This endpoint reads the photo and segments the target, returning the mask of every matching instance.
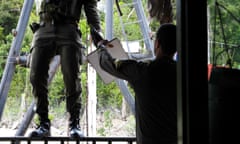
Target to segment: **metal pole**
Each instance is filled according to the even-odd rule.
[[[105,30],[106,32],[105,31],[106,38],[107,40],[111,40],[113,37],[113,7],[114,1],[112,0],[106,0],[106,6],[105,4],[106,8],[106,18],[105,16],[106,26]]]
[[[209,114],[208,109],[208,88],[207,65],[207,1],[205,0],[198,1],[184,0],[177,1],[177,10],[176,14],[177,18],[177,50],[179,55],[177,65],[177,101],[178,135],[178,144],[209,144],[209,131],[208,124],[209,126],[208,118]],[[198,136],[201,135],[201,138]]]
[[[146,45],[146,49],[151,53],[152,57],[154,57],[153,48],[154,47],[149,35],[151,31],[148,24],[147,25],[147,21],[144,11],[142,4],[142,1],[140,0],[133,0],[134,4],[135,3],[134,5],[138,19],[141,20],[140,25],[144,39],[145,45]]]
[[[16,27],[17,34],[15,38],[12,43],[8,57],[7,62],[4,69],[3,76],[1,80],[0,87],[0,121],[1,119],[5,104],[9,89],[10,85],[15,69],[15,63],[14,65],[15,59],[19,54],[21,47],[22,42],[24,37],[25,32],[28,22],[31,11],[33,6],[34,0],[25,0],[23,6],[18,23],[17,28]]]
[[[113,39],[113,4],[114,4],[113,0],[107,0],[106,3],[106,20],[105,18],[106,22],[106,39],[110,40]],[[125,82],[123,80],[119,79],[115,80],[116,83],[120,89],[126,101],[130,107],[131,110],[134,115],[135,115],[135,104],[134,104],[135,102],[133,97],[129,91],[127,86]]]

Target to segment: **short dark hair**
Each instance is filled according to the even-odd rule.
[[[176,51],[176,25],[169,23],[164,23],[166,24],[162,24],[159,28],[157,32],[156,37],[161,46],[161,48],[163,52],[164,53],[168,55],[174,54]]]

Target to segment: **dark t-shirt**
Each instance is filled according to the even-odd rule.
[[[137,140],[138,144],[168,144],[177,143],[177,104],[176,97],[177,99],[176,84],[176,62],[166,57],[147,62],[138,62],[134,60],[123,60],[117,61],[111,58],[111,57],[105,50],[101,50],[99,54],[100,54],[100,64],[102,68],[111,74],[117,77],[122,79],[127,80],[134,90],[136,97],[136,106],[136,128]]]

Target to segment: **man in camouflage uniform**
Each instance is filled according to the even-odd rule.
[[[61,69],[66,90],[66,107],[67,111],[70,115],[69,122],[69,132],[71,137],[82,137],[83,135],[79,124],[81,104],[81,80],[79,77],[79,62],[81,58],[81,32],[78,28],[78,23],[80,19],[81,11],[83,7],[87,20],[88,24],[94,27],[98,30],[100,30],[100,22],[97,10],[97,0],[41,0],[40,4],[39,17],[40,19],[39,23],[34,23],[31,27],[34,33],[31,51],[30,74],[30,79],[33,89],[33,94],[36,99],[36,112],[39,116],[40,124],[37,129],[30,133],[30,137],[45,137],[50,136],[50,121],[48,115],[48,76],[49,64],[53,57],[59,54],[61,58],[60,62],[61,64]]]

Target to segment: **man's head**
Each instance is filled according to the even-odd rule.
[[[159,28],[156,34],[156,38],[154,48],[154,50],[156,57],[160,57],[164,55],[167,56],[171,56],[171,57],[175,54],[176,50],[176,26],[174,24],[166,23],[167,24],[162,24]]]

